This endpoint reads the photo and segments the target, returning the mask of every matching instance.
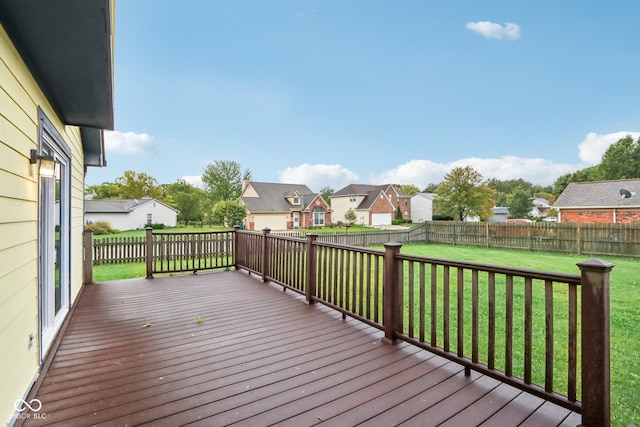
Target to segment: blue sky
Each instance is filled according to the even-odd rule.
[[[130,0],[117,2],[116,13],[115,72],[115,132],[106,132],[107,167],[88,170],[87,185],[112,182],[126,170],[146,173],[166,184],[182,178],[195,184],[207,164],[216,160],[232,160],[251,170],[254,181],[301,183],[318,192],[325,185],[337,190],[350,183],[393,183],[424,186],[440,182],[451,167],[471,165],[486,178],[521,179],[547,186],[561,175],[598,163],[607,147],[626,135],[640,136],[640,59],[637,30],[640,2],[635,0],[570,2],[543,0],[502,1],[368,0],[184,0]]]

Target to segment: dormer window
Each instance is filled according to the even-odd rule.
[[[299,196],[294,196],[293,198],[293,202],[291,202],[295,205],[299,205],[300,204],[300,200]]]

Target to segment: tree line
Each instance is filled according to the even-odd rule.
[[[490,218],[494,206],[509,207],[509,218],[526,218],[531,210],[534,198],[544,198],[552,204],[570,183],[578,182],[640,178],[640,138],[635,140],[629,135],[609,147],[603,156],[600,164],[561,176],[551,186],[540,186],[522,179],[498,180],[494,178],[485,180],[480,173],[470,166],[456,167],[446,174],[442,182],[428,185],[421,192],[435,193],[434,209],[440,216],[460,220],[470,217]],[[205,166],[202,176],[203,190],[181,179],[169,184],[159,184],[156,179],[144,173],[126,171],[112,183],[105,183],[86,187],[86,196],[95,199],[137,199],[148,197],[157,199],[179,210],[178,221],[208,221],[228,225],[238,224],[246,215],[246,209],[240,201],[243,180],[251,180],[251,170],[242,168],[237,161],[217,160]],[[411,196],[421,191],[418,187],[412,184],[396,184],[396,188]],[[330,204],[330,196],[335,190],[327,186],[320,190],[321,196]]]

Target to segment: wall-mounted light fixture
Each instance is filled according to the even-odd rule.
[[[49,155],[43,155],[38,153],[36,149],[32,149],[30,153],[30,164],[34,164],[38,163],[38,170],[39,176],[44,177],[56,177],[56,162],[54,157]]]

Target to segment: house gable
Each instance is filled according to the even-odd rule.
[[[371,221],[366,222],[366,218],[371,218],[371,208],[374,204],[381,193],[384,194],[387,200],[392,205],[393,219],[395,216],[395,212],[399,206],[404,219],[411,219],[411,197],[405,193],[397,189],[391,184],[376,185],[364,184],[350,184],[335,192],[330,196],[332,210],[333,208],[334,218],[343,218],[346,213],[349,209],[353,209],[357,212],[361,222],[366,225],[370,225]],[[380,205],[376,207],[380,210]]]
[[[293,227],[307,227],[313,224],[313,209],[321,206],[325,214],[324,225],[331,222],[330,215],[331,211],[328,205],[320,195],[312,192],[306,185],[300,184],[267,183],[263,182],[247,182],[241,200],[247,209],[247,216],[245,220],[245,227],[252,230],[267,228],[274,229],[287,229]]]

